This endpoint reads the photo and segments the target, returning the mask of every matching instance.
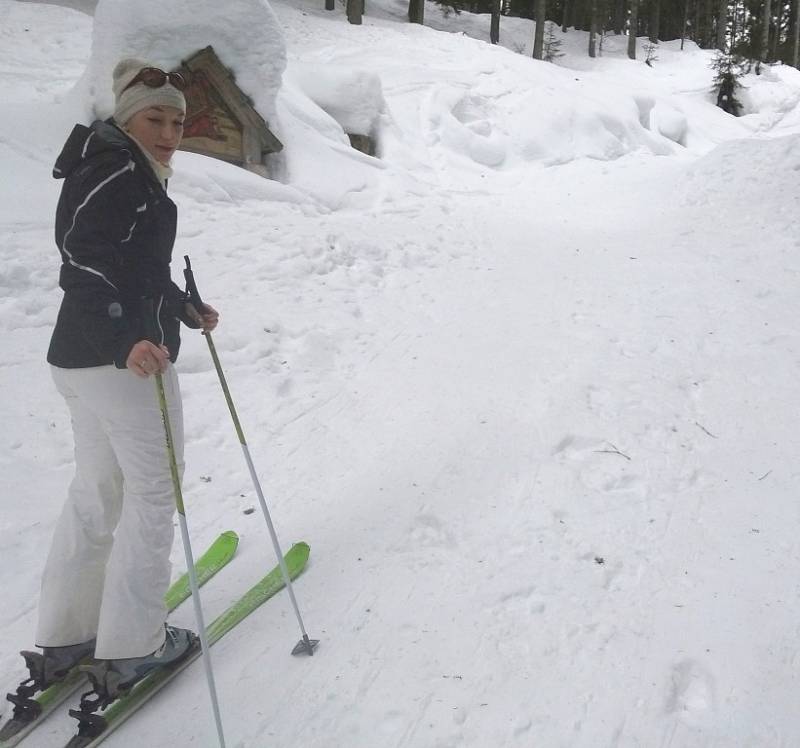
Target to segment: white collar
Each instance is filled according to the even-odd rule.
[[[139,147],[140,151],[144,154],[156,177],[163,186],[166,186],[166,181],[173,176],[173,170],[171,165],[161,163],[151,155],[147,149],[126,129],[126,135]]]

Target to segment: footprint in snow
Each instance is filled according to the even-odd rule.
[[[576,464],[578,479],[588,488],[606,493],[623,493],[646,497],[649,489],[646,483],[641,477],[631,471],[631,457],[611,442],[582,436],[566,435],[553,449],[553,456]]]
[[[419,514],[414,521],[410,533],[411,540],[417,545],[427,547],[449,547],[454,545],[455,541],[453,536],[439,518],[431,514]]]
[[[666,705],[666,712],[675,714],[681,719],[690,722],[697,720],[715,708],[715,682],[713,676],[704,669],[697,661],[686,659],[676,664],[673,668],[671,674],[671,682]]]

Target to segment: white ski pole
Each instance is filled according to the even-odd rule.
[[[233,422],[268,529],[279,565],[301,632],[302,638],[292,649],[292,655],[306,654],[312,655],[320,640],[309,639],[294,592],[293,587],[276,532],[250,453],[221,365],[210,331],[203,331]],[[185,255],[186,268],[184,272],[191,303],[202,313],[203,305],[192,271],[189,257]]]

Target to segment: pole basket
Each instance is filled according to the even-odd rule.
[[[314,651],[319,644],[319,640],[309,639],[308,635],[304,634],[302,639],[295,645],[291,653],[292,655],[297,656],[305,654],[312,656],[314,655]]]

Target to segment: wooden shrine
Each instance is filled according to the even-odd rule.
[[[253,106],[252,101],[238,86],[233,75],[221,62],[212,47],[208,46],[181,63],[180,72],[186,76],[188,84],[186,91],[187,113],[181,150],[202,154],[232,163],[267,177],[266,156],[282,151],[283,145],[270,130],[268,124]]]

